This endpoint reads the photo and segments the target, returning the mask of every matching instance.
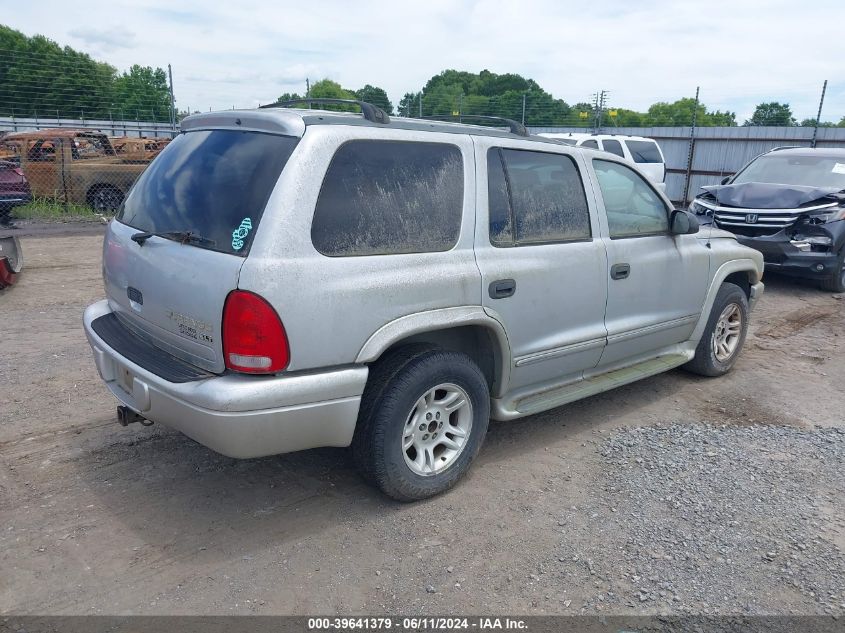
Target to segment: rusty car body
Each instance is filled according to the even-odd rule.
[[[20,164],[30,184],[33,196],[53,199],[75,204],[86,205],[99,212],[112,212],[119,207],[129,189],[153,158],[146,156],[128,156],[118,154],[108,137],[100,131],[80,129],[45,129],[36,131],[9,134],[2,139],[3,144],[18,144],[20,151]]]
[[[142,161],[151,161],[171,140],[167,138],[160,138],[138,137],[116,136],[109,139],[117,155],[122,157],[127,160]]]

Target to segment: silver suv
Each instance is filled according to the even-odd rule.
[[[393,119],[367,103],[362,114],[279,108],[211,113],[186,117],[177,136],[138,179],[106,233],[102,264],[107,298],[86,308],[84,325],[100,375],[117,399],[120,422],[161,422],[228,456],[248,458],[324,446],[349,446],[362,474],[396,500],[422,499],[450,488],[466,472],[483,442],[489,419],[509,420],[547,410],[679,366],[712,377],[732,368],[745,338],[750,308],[762,290],[762,256],[715,227],[699,233],[695,216],[676,209],[634,166],[612,155],[528,135],[520,124],[506,121],[511,130],[410,119]]]

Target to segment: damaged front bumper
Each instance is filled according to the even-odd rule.
[[[801,226],[792,226],[771,235],[763,235],[753,236],[736,234],[736,239],[742,244],[758,250],[763,254],[766,270],[794,276],[813,278],[825,278],[839,273],[842,263],[840,259],[840,251],[845,240],[845,223],[841,222]]]

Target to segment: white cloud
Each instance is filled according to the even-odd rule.
[[[108,29],[100,29],[86,25],[81,27],[75,28],[68,31],[68,35],[72,38],[79,40],[92,49],[97,51],[108,52],[118,49],[125,48],[130,49],[135,47],[135,33],[122,26],[118,26]]]
[[[838,121],[845,113],[845,79],[841,62],[841,25],[845,20],[845,4],[838,0],[821,0],[798,10],[792,0],[764,0],[692,2],[606,0],[602,3],[563,3],[552,0],[436,0],[407,4],[378,0],[264,3],[251,0],[221,5],[194,0],[173,11],[171,2],[152,0],[144,4],[98,0],[86,4],[86,11],[56,0],[46,3],[23,3],[5,18],[7,24],[28,34],[41,33],[63,44],[75,45],[122,69],[134,63],[164,67],[172,63],[178,106],[202,109],[265,104],[285,91],[304,91],[304,79],[331,78],[352,89],[370,83],[384,87],[395,104],[405,92],[415,92],[434,74],[446,68],[518,73],[535,79],[545,90],[572,103],[587,100],[595,90],[609,89],[611,104],[643,110],[652,103],[694,95],[696,86],[701,86],[701,99],[708,107],[735,110],[742,121],[759,101],[789,101],[798,119],[814,117],[822,80],[831,79],[823,118]],[[92,14],[103,24],[132,25],[132,31],[89,27]]]

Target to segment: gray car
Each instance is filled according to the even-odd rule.
[[[450,488],[467,470],[483,443],[489,419],[509,420],[547,410],[679,366],[713,377],[731,370],[744,343],[750,308],[762,291],[763,256],[715,227],[699,233],[695,217],[673,206],[634,166],[615,156],[528,135],[520,124],[505,121],[511,130],[394,117],[364,103],[363,114],[280,108],[200,114],[184,119],[180,133],[139,178],[107,232],[102,253],[106,298],[85,309],[84,325],[100,375],[119,402],[119,420],[165,423],[226,456],[248,458],[324,446],[349,446],[362,474],[389,495],[400,500],[422,499]]]

